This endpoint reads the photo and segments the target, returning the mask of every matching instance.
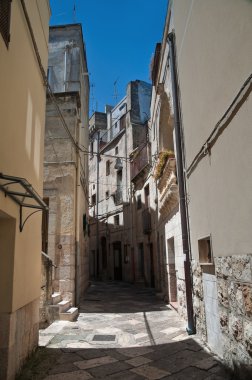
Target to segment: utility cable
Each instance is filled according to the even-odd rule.
[[[55,106],[59,116],[62,124],[71,142],[74,146],[76,149],[76,153],[80,152],[86,152],[82,149],[81,149],[74,139],[70,131],[60,108],[48,81],[41,59],[37,45],[33,30],[24,0],[20,0],[29,31],[31,37],[34,50],[39,67],[43,82],[44,85],[47,89],[48,94]],[[85,195],[87,202],[88,200],[86,193]],[[84,178],[87,183],[85,176],[84,174]]]
[[[219,121],[218,121],[210,135],[205,142],[189,166],[186,172],[188,178],[189,178],[192,172],[202,158],[208,154],[214,141],[218,136],[218,134],[225,123],[222,122],[229,116],[231,111],[234,111],[235,106],[237,106],[237,102],[244,90],[248,87],[247,93],[251,91],[251,86],[252,74],[250,74],[240,89],[230,105]]]

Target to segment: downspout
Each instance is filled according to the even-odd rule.
[[[98,279],[100,271],[99,272],[100,267],[99,252],[99,215],[98,217],[99,213],[99,162],[100,154],[99,156],[100,148],[100,130],[98,130],[97,135],[97,166],[96,170],[97,174],[97,185],[96,204],[96,278]]]
[[[77,149],[75,151],[76,155],[75,170],[76,179],[75,188],[75,287],[74,298],[75,306],[79,305],[78,304],[78,291],[79,293],[78,286],[78,261],[80,252],[79,251],[79,223],[78,225],[79,217],[79,199],[80,193],[79,195],[80,181],[80,160],[81,158]],[[75,140],[78,144],[79,142],[79,128],[80,126],[78,120],[76,124],[75,135]]]
[[[64,83],[64,92],[66,92],[66,88],[67,72],[67,46],[65,46],[64,59],[64,79],[63,77]]]
[[[192,290],[191,264],[190,259],[190,245],[189,228],[188,211],[186,199],[185,163],[184,158],[184,152],[183,137],[181,123],[181,113],[178,90],[178,84],[176,60],[175,33],[172,32],[168,34],[168,41],[170,58],[171,74],[172,88],[174,112],[175,139],[176,147],[177,171],[179,190],[180,213],[181,217],[182,243],[183,243],[184,263],[185,280],[186,292],[187,314],[188,325],[187,330],[189,335],[194,334],[196,332],[193,313]]]

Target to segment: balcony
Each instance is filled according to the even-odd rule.
[[[147,143],[146,145],[142,147],[137,150],[132,158],[131,165],[131,171],[130,169],[131,175],[131,181],[135,181],[146,174],[149,171],[151,162],[150,163],[149,152],[149,147]]]
[[[178,204],[179,200],[179,196],[178,189],[176,173],[176,161],[173,157],[167,160],[167,161],[165,166],[161,177],[158,182],[157,186],[160,194],[159,199],[159,209],[160,213],[164,215],[168,215]]]
[[[151,232],[151,215],[150,208],[145,208],[142,212],[142,219],[143,233],[146,234],[150,234]]]
[[[113,196],[115,205],[119,205],[123,203],[123,198],[122,189],[118,189],[111,195]]]

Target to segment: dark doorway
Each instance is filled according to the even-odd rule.
[[[155,286],[155,279],[154,264],[153,249],[153,245],[151,242],[149,246],[150,252],[150,285],[153,289]]]
[[[122,281],[122,255],[121,246],[121,242],[116,242],[114,243],[113,243],[114,261],[114,280],[118,281]]]
[[[139,243],[138,247],[139,257],[139,273],[142,278],[145,278],[144,267],[144,248],[143,243]]]
[[[102,266],[103,270],[107,269],[107,248],[106,237],[101,237],[101,243],[102,259]]]
[[[45,210],[43,210],[42,217],[42,250],[43,252],[48,253],[48,233],[49,215],[49,211]],[[43,200],[49,208],[49,198],[43,198]]]

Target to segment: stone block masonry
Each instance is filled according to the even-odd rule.
[[[198,262],[192,262],[193,285],[193,303],[194,311],[196,326],[196,330],[197,332],[201,337],[204,342],[207,338],[206,319],[204,301],[203,290],[202,269]]]
[[[219,353],[228,367],[232,368],[237,374],[238,378],[246,379],[246,373],[252,374],[252,254],[248,254],[215,258],[215,275],[206,275],[213,278],[216,283],[217,295],[216,293],[217,303],[216,312],[218,317],[215,322],[206,317],[210,306],[213,314],[213,306],[208,305],[212,295],[208,294],[209,290],[205,285],[205,295],[204,292],[204,275],[201,266],[196,262],[192,263],[193,281],[193,290],[194,310],[197,332],[211,347],[211,337],[208,333],[212,331],[213,326],[208,325],[214,322],[218,326],[221,336],[219,340],[222,346]]]
[[[14,379],[16,374],[24,363],[26,359],[33,351],[37,346],[39,330],[39,299],[37,299],[24,306],[12,313],[2,313],[0,316],[0,327],[1,325],[0,334],[0,379]]]
[[[215,259],[217,282],[220,321],[222,337],[224,342],[224,360],[232,367],[242,370],[248,366],[252,366],[252,254],[238,256],[218,257]]]

